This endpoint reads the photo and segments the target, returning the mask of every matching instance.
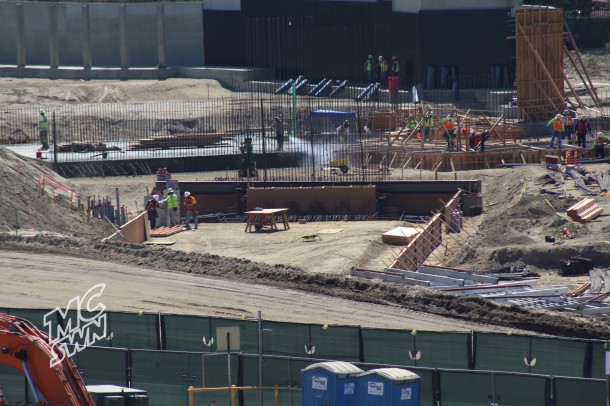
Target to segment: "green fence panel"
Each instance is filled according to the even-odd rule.
[[[203,377],[202,382],[205,381],[205,387],[225,387],[229,386],[229,359],[230,361],[231,377],[230,375],[231,384],[237,385],[237,379],[239,366],[238,361],[239,354],[233,353],[229,356],[225,353],[201,353],[202,368],[201,368]]]
[[[591,342],[590,344],[592,347],[592,368],[591,378],[606,379],[605,368],[605,355],[606,351],[605,342]]]
[[[11,404],[19,402],[24,402],[26,398],[25,392],[27,387],[27,382],[25,376],[18,371],[12,368],[2,364],[0,364],[0,387],[4,389],[4,394],[8,404]],[[34,399],[31,395],[30,401]]]
[[[413,338],[410,344],[410,358],[415,366],[436,368],[469,369],[469,361],[470,333],[444,333],[421,331],[412,335]]]
[[[507,335],[491,333],[475,333],[475,350],[476,370],[501,370],[506,371],[566,376],[583,377],[585,372],[585,365],[587,350],[587,343],[583,341],[516,335]]]
[[[313,352],[312,356],[316,358],[338,360],[356,362],[360,361],[359,328],[355,327],[330,326],[310,325],[311,333],[311,348]],[[302,339],[303,350],[305,350],[304,346],[308,344],[305,336]],[[305,353],[300,356],[306,356]]]
[[[368,363],[413,365],[409,356],[409,348],[413,338],[410,331],[404,330],[376,329],[362,329],[362,334],[364,361]]]
[[[240,352],[251,353],[258,353],[258,323],[254,321],[227,319],[211,319],[211,334],[214,339],[213,350],[218,351],[219,340],[218,333],[218,327],[239,327],[240,337]],[[226,337],[222,337],[225,339],[226,342]]]
[[[572,406],[576,405],[599,406],[607,406],[607,384],[606,380],[556,377],[553,380],[554,406]]]
[[[470,333],[443,333],[422,331],[363,329],[362,332],[365,361],[369,363],[398,364],[406,366],[414,366],[440,368],[465,369],[469,368],[469,361]]]
[[[153,313],[146,313],[142,314],[134,313],[108,312],[108,334],[112,337],[109,341],[109,346],[134,349],[160,349],[159,340],[158,315]]]
[[[109,384],[121,386],[128,386],[127,372],[129,351],[125,349],[120,349],[93,347],[89,347],[76,353],[72,358],[81,374],[82,377],[87,385],[102,384]]]
[[[545,338],[531,337],[532,343],[532,357],[536,359],[536,363],[531,369],[532,373],[560,376],[581,377],[585,377],[585,365],[587,349],[587,342],[583,341],[551,338]]]
[[[211,351],[211,348],[203,343],[204,336],[207,344],[212,336],[211,331],[211,319],[208,317],[203,317],[180,315],[163,315],[164,330],[164,337],[165,349],[176,351],[193,351],[202,352]]]
[[[43,331],[48,332],[48,328],[44,324],[44,318],[45,314],[49,313],[50,309],[14,309],[12,308],[7,310],[10,315],[25,319],[36,326],[39,329]]]
[[[507,406],[540,406],[549,405],[550,377],[526,374],[513,374],[486,372],[464,371],[450,371],[440,370],[440,388],[441,406],[488,406],[492,404]]]
[[[305,345],[309,344],[310,328],[308,324],[284,323],[263,321],[262,326],[263,350],[264,354],[300,356],[306,356]]]
[[[168,352],[154,351],[140,351],[136,350],[131,352],[131,377],[132,387],[147,390],[150,401],[150,406],[185,405],[187,401],[187,389],[191,384],[189,377],[189,353]]]

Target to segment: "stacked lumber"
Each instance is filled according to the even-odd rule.
[[[584,199],[579,202],[568,208],[567,215],[574,220],[581,223],[585,223],[599,216],[603,211],[603,209],[595,203],[594,199]]]
[[[397,227],[382,234],[382,241],[387,244],[403,246],[408,245],[415,236],[420,233],[420,230],[412,227]]]
[[[225,134],[215,133],[189,133],[187,134],[179,134],[158,136],[137,140],[130,143],[129,150],[155,149],[183,148],[187,147],[200,148],[209,146],[228,138]]]
[[[370,128],[373,130],[395,130],[398,126],[398,114],[395,112],[373,112],[370,117],[371,123]]]
[[[166,227],[164,226],[151,230],[150,233],[150,237],[165,237],[173,235],[178,233],[184,231],[184,230],[183,226]]]
[[[58,152],[64,153],[65,152],[88,152],[101,151],[120,150],[120,147],[108,147],[105,143],[97,142],[72,142],[68,143],[63,143],[58,145],[57,148]]]

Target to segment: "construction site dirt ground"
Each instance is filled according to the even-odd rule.
[[[317,222],[304,225],[291,224],[291,230],[268,233],[244,233],[245,223],[202,224],[201,230],[183,232],[167,238],[177,243],[164,247],[99,242],[115,230],[109,223],[99,220],[86,223],[83,213],[70,209],[70,199],[60,195],[39,195],[36,183],[42,172],[60,178],[33,159],[23,158],[0,148],[0,271],[6,280],[0,287],[0,307],[64,307],[70,298],[83,294],[96,283],[108,283],[103,300],[110,310],[156,311],[249,318],[261,309],[266,319],[331,324],[341,324],[426,330],[461,330],[516,331],[588,338],[610,338],[610,325],[603,319],[503,306],[478,298],[456,297],[422,288],[412,288],[347,277],[351,266],[378,269],[390,263],[394,248],[381,243],[380,234],[403,222]],[[458,179],[482,179],[485,214],[465,221],[463,242],[456,241],[443,260],[448,264],[468,269],[491,270],[512,265],[526,265],[543,276],[538,284],[577,287],[589,277],[562,278],[557,274],[560,259],[576,255],[591,258],[598,267],[610,263],[610,248],[607,237],[610,226],[610,197],[594,197],[605,213],[587,224],[574,222],[565,215],[567,207],[587,196],[568,179],[563,184],[556,174],[538,165],[457,173]],[[162,82],[72,82],[2,78],[0,82],[0,107],[36,106],[69,103],[128,102],[159,100],[194,100],[231,94],[211,80],[170,80]],[[154,176],[60,180],[86,195],[112,195],[118,186],[122,201],[133,214],[141,210],[146,188],[154,186]],[[412,170],[391,176],[406,179],[434,179],[434,173]],[[559,239],[553,244],[544,239],[564,226],[574,233],[575,239]],[[179,180],[207,180],[224,174],[177,174]],[[608,171],[608,164],[586,165],[589,175]],[[454,173],[443,173],[439,179],[454,179]],[[556,193],[542,193],[552,188]],[[315,239],[302,239],[313,234]],[[20,227],[16,236],[15,223]]]

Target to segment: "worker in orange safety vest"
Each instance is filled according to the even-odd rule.
[[[565,119],[561,114],[558,114],[547,123],[547,127],[552,126],[552,134],[551,139],[550,148],[553,148],[555,139],[557,137],[559,148],[561,148],[562,144],[562,138],[565,131],[564,123]]]
[[[194,229],[197,230],[198,228],[198,216],[197,218],[198,213],[196,208],[197,202],[194,196],[191,195],[187,190],[184,194],[185,216],[185,221],[186,229],[189,230],[191,229],[190,225],[192,217],[194,220]]]

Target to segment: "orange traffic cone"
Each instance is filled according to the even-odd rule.
[[[567,165],[570,165],[571,163],[571,150],[567,150],[566,152],[565,161]]]
[[[573,152],[573,164],[575,165],[577,164],[577,160],[578,152],[579,151],[575,150]]]
[[[42,152],[40,147],[36,150],[35,157],[36,155],[36,159],[41,159],[42,157]],[[2,406],[1,404],[0,406]]]

